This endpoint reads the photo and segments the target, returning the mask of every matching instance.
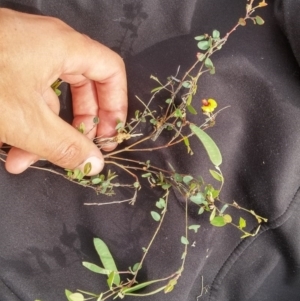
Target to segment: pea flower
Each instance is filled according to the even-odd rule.
[[[209,113],[213,112],[216,107],[217,107],[217,102],[213,99],[211,98],[207,100],[205,99],[202,100],[202,104],[203,104],[201,108],[203,112],[208,113]]]

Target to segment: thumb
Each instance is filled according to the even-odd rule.
[[[101,153],[94,143],[69,124],[64,121],[52,111],[44,101],[40,99],[35,99],[35,101],[26,101],[26,105],[22,105],[24,112],[20,113],[23,117],[27,115],[27,118],[15,118],[16,123],[7,136],[7,143],[15,147],[8,154],[6,165],[7,170],[14,173],[18,173],[24,170],[38,158],[43,158],[63,168],[72,169],[78,169],[83,170],[86,163],[91,163],[91,170],[88,175],[93,175],[99,173],[102,169],[104,165],[104,161]],[[18,114],[15,110],[14,115]]]

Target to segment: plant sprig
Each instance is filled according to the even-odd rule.
[[[127,202],[134,204],[145,180],[152,188],[156,187],[162,191],[162,195],[156,202],[149,215],[157,224],[155,230],[147,247],[143,248],[144,253],[140,261],[134,264],[125,271],[119,271],[112,255],[107,245],[99,238],[94,238],[94,245],[102,265],[87,262],[83,262],[83,266],[96,273],[103,274],[107,277],[108,290],[97,294],[79,290],[72,292],[66,289],[65,294],[69,301],[95,300],[100,301],[117,298],[122,299],[127,296],[147,296],[161,292],[168,293],[172,291],[183,273],[189,245],[189,231],[197,232],[201,226],[196,224],[189,225],[188,212],[189,206],[197,206],[199,215],[207,214],[210,224],[215,227],[222,227],[230,225],[242,232],[242,238],[256,235],[262,223],[267,222],[266,218],[260,216],[252,210],[241,207],[235,202],[229,203],[222,201],[220,196],[226,180],[221,170],[222,155],[217,145],[211,137],[207,134],[206,130],[215,125],[217,115],[223,110],[215,111],[218,105],[217,101],[211,98],[202,100],[202,111],[204,118],[200,126],[191,122],[189,116],[199,114],[193,105],[193,99],[197,92],[198,82],[201,76],[206,73],[215,74],[216,68],[212,59],[213,54],[222,49],[230,36],[238,27],[247,25],[249,19],[256,25],[264,25],[264,20],[259,16],[254,14],[256,10],[267,5],[265,0],[260,1],[254,6],[255,0],[247,0],[245,16],[239,19],[235,26],[222,37],[218,30],[213,30],[211,34],[205,34],[195,37],[199,51],[196,55],[196,62],[178,79],[179,68],[175,75],[168,77],[166,83],[154,76],[150,77],[159,85],[151,91],[150,101],[145,102],[137,96],[137,100],[143,105],[143,110],[137,110],[127,123],[116,122],[116,135],[112,137],[98,137],[94,139],[99,149],[111,143],[121,143],[127,140],[127,145],[123,147],[104,155],[107,170],[93,177],[87,176],[92,168],[90,163],[85,164],[83,172],[78,169],[61,172],[33,166],[35,168],[49,171],[58,174],[71,181],[92,189],[97,193],[113,196],[116,190],[124,187],[133,189],[133,193],[131,199],[109,202],[113,204]],[[185,229],[178,240],[183,248],[182,257],[177,269],[170,275],[141,283],[137,283],[137,277],[151,248],[155,241],[168,211],[170,189],[176,189],[183,197],[185,201]],[[170,169],[162,169],[149,159],[144,162],[122,156],[129,152],[151,152],[171,147],[178,144],[183,144],[188,155],[194,155],[189,140],[192,136],[196,136],[207,153],[209,161],[213,167],[209,171],[212,178],[218,183],[218,187],[204,181],[202,177],[189,174],[184,174],[177,171],[170,165]],[[257,225],[256,230],[252,232],[247,230],[247,220],[243,217],[239,217],[238,221],[234,221],[230,210],[241,210],[256,219]],[[153,108],[157,103],[157,97],[162,91],[169,95],[158,106],[164,105],[164,109],[159,113]],[[132,183],[118,183],[118,174],[123,172],[130,176]],[[59,95],[60,79],[52,85],[53,90]],[[143,123],[146,128],[146,133],[139,133],[138,129]],[[0,151],[0,160],[5,161],[6,152]],[[85,130],[84,124],[80,124],[78,130],[84,134]],[[164,132],[170,132],[166,143]],[[95,203],[86,205],[101,205],[109,203]],[[94,118],[94,127],[100,119]],[[144,293],[138,292],[145,288],[149,289]],[[121,276],[126,275],[126,280]]]

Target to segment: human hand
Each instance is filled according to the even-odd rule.
[[[124,63],[118,55],[103,45],[77,32],[61,21],[55,18],[25,14],[6,9],[0,9],[0,105],[1,109],[0,128],[0,148],[3,142],[13,146],[8,154],[6,162],[6,170],[12,173],[19,173],[25,170],[38,159],[43,158],[61,167],[70,169],[81,168],[89,161],[92,165],[91,175],[99,173],[103,169],[104,161],[100,151],[91,140],[96,136],[110,137],[115,134],[115,128],[118,120],[125,122],[127,111],[127,87]],[[74,118],[72,127],[57,116],[59,112],[59,100],[50,85],[58,78],[70,84],[72,96]],[[78,126],[82,121],[85,125],[87,136],[83,135],[74,127]],[[99,117],[100,123],[93,129],[93,120],[95,116]],[[117,145],[113,145],[104,150],[112,150]]]

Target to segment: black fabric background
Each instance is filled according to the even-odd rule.
[[[190,217],[193,222],[202,224],[199,233],[191,236],[196,246],[189,248],[189,255],[183,276],[173,292],[134,300],[169,301],[294,301],[299,300],[300,290],[299,187],[300,75],[299,71],[300,55],[300,4],[298,0],[270,1],[268,7],[257,13],[267,21],[264,26],[249,25],[236,31],[222,50],[215,55],[216,75],[203,77],[195,101],[210,97],[215,98],[221,107],[231,105],[217,118],[217,125],[208,132],[219,145],[223,155],[222,170],[227,181],[221,198],[229,202],[234,200],[268,218],[269,222],[263,226],[258,236],[244,240],[239,239],[240,234],[233,228],[212,229],[204,216],[199,217],[191,210]],[[142,190],[135,206],[125,204],[100,207],[83,206],[84,202],[106,201],[105,197],[46,172],[30,170],[18,176],[8,174],[0,164],[0,301],[29,301],[40,299],[44,301],[65,300],[64,288],[99,292],[105,288],[105,277],[90,272],[80,265],[82,261],[99,262],[92,243],[92,237],[100,237],[108,244],[120,269],[126,269],[140,259],[143,247],[152,235],[155,224],[149,214],[161,192],[147,188]],[[171,0],[47,1],[0,1],[0,6],[58,17],[76,29],[107,45],[121,54],[125,60],[128,77],[130,113],[140,106],[136,101],[134,95],[147,100],[155,83],[149,79],[150,73],[162,79],[176,72],[178,65],[182,74],[195,59],[197,48],[193,37],[217,28],[224,35],[244,13],[245,1],[235,0],[193,0],[187,1]],[[184,214],[183,201],[178,194],[173,194],[166,221],[141,274],[140,281],[170,274],[179,267],[182,250],[179,241],[184,229]],[[189,158],[181,146],[149,154],[133,154],[134,158],[154,160],[163,167],[169,162],[179,171],[197,175],[206,174],[210,166],[201,148],[197,151],[197,140],[192,140],[195,156]],[[65,86],[61,100],[62,116],[70,121],[70,94]],[[116,199],[128,198],[129,192],[122,189]],[[207,289],[200,299],[202,275]],[[199,122],[200,115],[193,119]]]

